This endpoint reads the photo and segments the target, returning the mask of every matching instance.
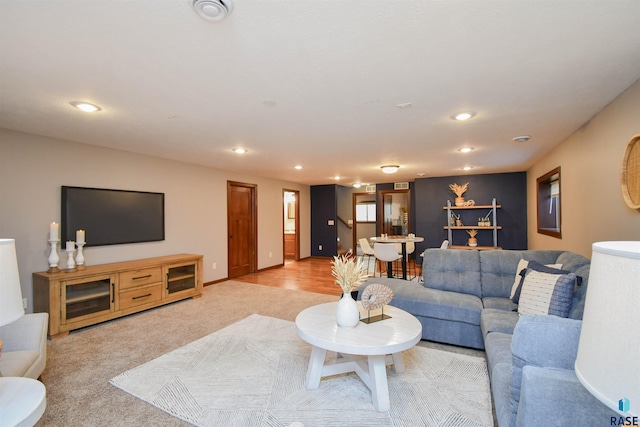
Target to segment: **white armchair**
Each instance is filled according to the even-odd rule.
[[[14,239],[0,239],[0,339],[2,343],[2,352],[0,356],[0,376],[9,377],[26,377],[38,380],[46,365],[46,347],[48,324],[48,313],[25,314],[23,306]]]
[[[39,378],[46,365],[47,332],[48,324],[48,313],[35,313],[25,315],[13,322],[0,327],[0,339],[3,343],[0,358],[0,375],[7,377],[26,377],[35,379]]]

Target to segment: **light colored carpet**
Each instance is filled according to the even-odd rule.
[[[181,419],[199,426],[286,426],[294,422],[302,422],[306,426],[493,426],[488,376],[484,358],[446,352],[418,346],[404,352],[405,372],[398,374],[388,371],[391,412],[379,413],[373,408],[370,391],[355,374],[335,376],[323,379],[318,390],[306,391],[304,381],[311,347],[297,336],[294,322],[253,314],[244,319],[112,378],[111,384]]]

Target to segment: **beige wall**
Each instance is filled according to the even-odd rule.
[[[310,256],[310,191],[308,186],[293,183],[250,176],[152,157],[0,129],[0,238],[15,238],[23,295],[29,302],[28,312],[32,310],[32,272],[48,269],[49,246],[47,240],[49,222],[60,222],[61,185],[148,191],[165,193],[165,241],[85,248],[86,264],[98,264],[185,252],[204,254],[204,282],[227,278],[226,190],[228,180],[256,184],[258,203],[258,269],[283,263],[283,188],[300,190],[300,254],[302,258]],[[61,266],[67,260],[59,250]],[[218,265],[216,271],[211,267],[214,262]]]
[[[591,258],[591,246],[594,242],[610,240],[640,240],[640,212],[629,208],[624,202],[620,187],[620,179],[622,160],[627,144],[633,136],[640,133],[640,79],[607,106],[590,121],[527,171],[528,213],[528,241],[530,249],[555,249],[570,250]],[[561,167],[561,186],[562,240],[537,233],[536,212],[536,178],[559,166]],[[536,143],[534,138],[530,143]]]

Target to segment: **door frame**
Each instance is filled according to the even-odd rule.
[[[231,239],[229,235],[230,225],[230,221],[231,219],[229,215],[230,193],[232,187],[241,187],[250,189],[251,209],[251,230],[253,237],[252,258],[251,256],[250,274],[256,272],[258,263],[257,257],[258,253],[257,212],[257,185],[255,184],[244,183],[235,181],[227,181],[227,278],[229,278],[231,269],[231,257],[229,256],[230,252]]]
[[[295,210],[295,231],[296,229],[295,238],[295,253],[294,257],[295,261],[300,261],[300,190],[286,189],[286,188],[282,190],[282,199],[284,205],[284,200],[285,192],[294,193],[295,197],[295,202],[294,206]],[[283,264],[285,259],[285,251],[284,247],[285,243],[284,241],[285,237],[284,232],[284,213],[282,219],[283,221],[282,226],[283,234],[282,232],[283,244]]]

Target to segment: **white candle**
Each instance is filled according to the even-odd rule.
[[[72,241],[67,241],[66,244],[66,249],[67,251],[76,249],[75,248],[75,243]]]
[[[52,222],[50,225],[50,240],[58,240],[58,234],[59,226],[56,222]]]
[[[78,244],[82,244],[85,243],[85,231],[83,230],[77,230],[76,235],[76,241]]]

